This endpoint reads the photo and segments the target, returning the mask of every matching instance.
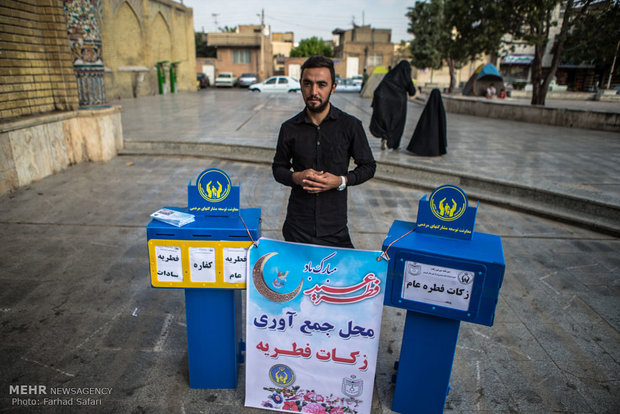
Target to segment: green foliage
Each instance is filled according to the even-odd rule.
[[[439,69],[445,61],[451,69],[485,54],[493,56],[513,50],[516,44],[533,46],[535,50],[531,70],[531,81],[533,85],[532,103],[544,105],[547,88],[559,64],[561,56],[574,63],[589,62],[609,71],[620,37],[620,4],[614,0],[427,0],[409,8],[407,15],[410,21],[408,31],[415,37],[411,44],[412,62],[415,66]],[[543,75],[542,62],[544,53],[548,46],[552,46],[552,59],[550,68]],[[557,22],[552,15],[559,4],[563,6],[563,14]],[[551,35],[552,30],[559,25],[559,30],[555,36]],[[565,45],[567,49],[562,56]]]
[[[562,56],[563,61],[577,64],[584,63],[593,64],[599,70],[610,71],[618,43],[620,39],[620,3],[608,1],[606,5],[597,7],[592,7],[581,19],[576,22],[572,31],[568,36]]]
[[[462,12],[473,6],[468,0],[431,0],[427,2],[417,2],[414,7],[410,7],[407,16],[410,20],[408,30],[414,37],[410,47],[412,56],[412,63],[415,67],[438,69],[442,67],[445,61],[450,71],[450,80],[449,93],[455,88],[456,80],[455,70],[474,58],[480,51],[477,45],[461,34],[457,28],[457,23],[462,23]]]
[[[557,26],[557,22],[552,20],[552,13],[561,0],[511,0],[511,6],[514,10],[514,19],[517,24],[512,29],[511,33],[515,38],[519,38],[529,45],[541,47],[545,47],[549,41],[550,29],[555,26]]]
[[[472,27],[474,18],[479,21],[479,17],[474,14],[467,20],[467,12],[476,9],[475,0],[432,0],[428,2],[417,2],[415,6],[410,8],[407,16],[410,20],[408,30],[414,37],[410,47],[413,56],[412,63],[418,67],[426,67],[437,69],[442,68],[444,60],[455,67],[460,67],[468,61],[473,59],[487,47],[472,41],[473,36],[465,35],[460,31],[467,27]],[[481,38],[485,35],[481,34],[477,38]]]
[[[446,52],[442,49],[443,39],[450,34],[446,21],[443,19],[442,2],[434,0],[429,3],[420,2],[416,2],[415,7],[410,7],[406,16],[410,19],[408,30],[414,37],[410,45],[412,57],[412,64],[417,67],[438,69],[442,67]]]
[[[216,57],[216,47],[208,46],[206,41],[204,39],[204,33],[200,33],[196,32],[195,35],[195,47],[196,57]]]
[[[308,57],[316,55],[321,55],[327,57],[333,57],[333,52],[332,48],[321,39],[316,37],[312,37],[307,39],[302,39],[297,47],[291,49],[290,54],[291,57]]]
[[[520,29],[520,24],[513,14],[513,0],[486,0],[482,3],[478,0],[455,0],[446,2],[446,9],[452,20],[458,36],[462,41],[462,45],[466,50],[468,55],[472,60],[483,54],[495,55],[502,50],[510,49],[502,40],[505,34],[515,32]]]
[[[218,27],[218,29],[220,32],[229,33],[235,33],[237,30],[237,26],[229,27],[230,26],[226,26],[222,27]]]

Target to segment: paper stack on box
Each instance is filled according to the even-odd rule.
[[[151,217],[156,220],[178,227],[180,227],[192,222],[195,221],[194,215],[173,210],[164,208],[157,211],[151,214]]]

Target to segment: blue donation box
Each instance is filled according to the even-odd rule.
[[[247,252],[252,243],[260,237],[260,209],[240,209],[240,186],[233,186],[229,176],[219,169],[207,169],[199,174],[195,185],[188,184],[188,208],[165,207],[166,214],[177,212],[188,213],[194,216],[194,220],[180,227],[153,219],[147,226],[147,235],[152,286],[158,288],[181,288],[185,290],[190,388],[237,388],[237,367],[241,357],[241,289],[245,289],[247,272]]]
[[[388,275],[384,304],[391,306],[406,309],[407,313],[395,388],[392,410],[402,413],[442,413],[449,388],[449,382],[461,321],[492,326],[500,288],[502,283],[505,267],[501,238],[496,235],[474,232],[477,207],[469,206],[465,193],[458,186],[444,185],[435,189],[427,200],[424,194],[419,203],[417,223],[394,221],[384,242],[383,249],[389,256]]]

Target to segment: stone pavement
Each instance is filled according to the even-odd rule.
[[[227,170],[234,182],[242,181],[242,207],[262,207],[263,236],[279,239],[289,192],[273,180],[269,165],[257,158],[248,162],[220,159],[196,152],[195,156],[123,155],[107,163],[84,163],[0,197],[0,283],[0,412],[68,413],[87,411],[76,405],[24,407],[9,394],[9,384],[41,384],[51,387],[110,387],[112,393],[93,399],[100,404],[88,410],[94,412],[259,414],[266,411],[244,408],[244,372],[241,368],[237,390],[199,390],[189,389],[183,291],[150,288],[145,228],[151,212],[164,205],[185,205],[187,182],[208,166]],[[502,235],[507,267],[493,328],[462,323],[445,412],[466,413],[617,413],[620,408],[620,315],[619,308],[620,239],[481,201],[475,230]],[[228,144],[266,140],[274,144],[275,117],[286,118],[301,106],[290,97],[270,97],[211,90],[203,93],[140,99],[124,107],[125,140],[204,141],[217,139]],[[415,221],[418,199],[427,191],[374,179],[350,190],[350,226],[356,248],[379,249],[393,219]],[[527,142],[535,154],[514,153],[515,157],[543,156],[548,136],[534,136],[541,126],[449,116],[449,131],[460,137],[459,128],[478,133],[473,143],[449,142],[449,151],[467,154],[478,145],[491,145],[495,131],[509,132],[512,140]],[[373,413],[391,414],[393,366],[399,355],[404,318],[403,311],[385,307],[382,325]],[[588,131],[575,134],[555,127],[547,131],[578,142],[578,147],[592,156],[600,150],[590,150],[587,139],[616,152],[615,136]],[[365,114],[364,125],[368,125],[367,102],[337,95],[334,100],[344,110]],[[171,126],[169,118],[158,120],[158,106],[162,112],[174,107],[180,121]],[[586,172],[600,173],[596,166],[570,176],[590,182],[599,180]],[[379,157],[410,157],[400,152],[379,153],[377,140],[370,141]],[[549,171],[532,160],[523,167],[533,176],[537,169]],[[563,143],[558,155],[581,157]],[[504,148],[496,142],[489,148],[480,147],[490,156]],[[511,174],[514,163],[498,169],[497,174]],[[611,166],[614,152],[600,153]],[[276,114],[262,114],[262,108],[274,109]],[[404,134],[410,136],[416,117]],[[422,110],[412,105],[411,117]],[[410,156],[421,163],[435,161]],[[44,401],[41,396],[29,396],[33,401]],[[557,175],[564,183],[571,178]]]
[[[405,151],[424,106],[415,99],[409,102],[407,121],[400,151],[381,151],[379,140],[367,134],[379,165],[377,174],[380,178],[429,190],[440,184],[451,183],[463,186],[469,194],[479,199],[529,211],[620,235],[620,164],[616,161],[620,150],[620,133],[567,128],[447,113],[448,153],[441,157],[419,157]],[[279,125],[301,109],[300,94],[265,95],[236,90],[209,90],[198,93],[123,101],[123,126],[126,154],[167,154],[203,155],[256,162],[269,162],[273,156]],[[372,112],[370,100],[360,98],[357,94],[341,93],[333,96],[334,104],[362,120],[364,127],[368,128]],[[584,106],[603,104],[599,102],[581,102]]]

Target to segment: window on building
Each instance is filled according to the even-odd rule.
[[[247,64],[251,63],[251,51],[248,49],[237,49],[233,50],[233,63],[236,64]]]
[[[378,66],[383,64],[383,55],[380,53],[370,53],[367,58],[367,66]]]

